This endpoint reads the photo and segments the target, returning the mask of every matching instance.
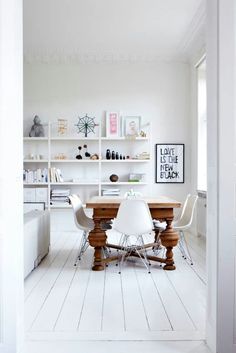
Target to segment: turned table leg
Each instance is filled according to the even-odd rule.
[[[174,266],[173,250],[172,252],[173,247],[177,245],[179,238],[179,237],[178,233],[173,230],[172,225],[172,219],[166,219],[167,226],[165,231],[162,232],[160,236],[162,244],[162,245],[166,247],[166,257],[165,261],[166,265],[163,268],[166,270],[175,270],[176,268],[175,264]]]
[[[100,226],[101,218],[97,218],[93,217],[95,224],[94,230],[91,231],[88,237],[89,243],[93,248],[94,246],[94,263],[92,269],[92,270],[96,271],[100,271],[104,270],[104,263],[102,262],[103,258],[103,247],[105,246],[107,237],[105,231],[102,230]]]

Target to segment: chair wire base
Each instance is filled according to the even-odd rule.
[[[185,238],[184,233],[181,229],[179,232],[180,236],[179,243],[179,248],[181,252],[182,256],[184,259],[189,261],[192,266],[193,264],[193,262],[187,242]]]
[[[123,234],[121,237],[119,245],[121,248],[121,250],[118,250],[118,255],[120,251],[123,251],[123,254],[119,257],[117,265],[119,266],[119,272],[117,273],[121,274],[121,269],[122,269],[125,258],[127,258],[131,256],[134,251],[140,258],[148,271],[148,273],[152,273],[150,271],[150,267],[151,263],[148,261],[147,256],[147,252],[144,246],[144,242],[142,234],[138,236],[135,244],[131,244],[130,241],[130,237],[132,236],[127,236]],[[141,253],[140,249],[144,251]]]

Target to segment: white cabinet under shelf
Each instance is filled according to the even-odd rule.
[[[74,136],[54,136],[51,132],[51,122],[48,127],[48,137],[24,137],[24,170],[48,168],[48,178],[47,182],[24,182],[24,187],[28,188],[37,187],[46,187],[48,191],[48,200],[47,204],[49,208],[68,208],[67,204],[59,205],[50,205],[50,194],[53,189],[70,189],[70,193],[76,193],[80,195],[84,204],[91,196],[102,195],[102,189],[119,188],[121,196],[131,188],[134,189],[138,188],[143,194],[148,194],[147,189],[149,184],[150,172],[150,162],[152,162],[151,146],[150,136],[146,137],[130,138],[120,137],[114,138],[102,137],[98,131],[98,136],[86,137],[78,135]],[[54,170],[60,169],[64,181],[58,182],[51,180],[49,170]],[[117,152],[127,159],[106,159],[106,149]],[[139,182],[128,182],[130,173],[137,174],[146,174],[145,179]],[[99,159],[92,160],[85,156],[86,149],[83,145],[87,145],[87,152],[98,155]],[[137,155],[143,152],[150,153],[150,159],[137,159]],[[111,182],[109,178],[111,174],[117,174],[119,178],[117,182]],[[82,146],[82,159],[75,159],[79,153],[78,146]]]

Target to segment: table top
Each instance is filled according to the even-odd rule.
[[[86,208],[118,208],[121,201],[125,199],[121,197],[115,197],[93,196],[86,204]],[[181,207],[181,203],[177,201],[167,197],[163,196],[160,196],[156,197],[151,197],[153,198],[145,197],[140,197],[136,199],[141,199],[146,201],[150,209],[151,208],[177,208]]]

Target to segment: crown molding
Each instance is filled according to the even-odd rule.
[[[65,51],[33,51],[29,51],[24,54],[24,62],[28,64],[38,63],[45,64],[72,64],[105,63],[113,64],[118,63],[141,63],[164,62],[176,62],[187,63],[187,58],[183,55],[158,55],[136,54],[132,54],[128,53],[124,54],[114,53],[82,53],[76,52],[72,53],[68,53]]]
[[[179,53],[186,58],[191,61],[192,58],[198,55],[197,53],[204,51],[206,39],[206,33],[205,35],[206,27],[206,5],[205,0],[202,0],[192,20],[186,33],[178,47]]]

